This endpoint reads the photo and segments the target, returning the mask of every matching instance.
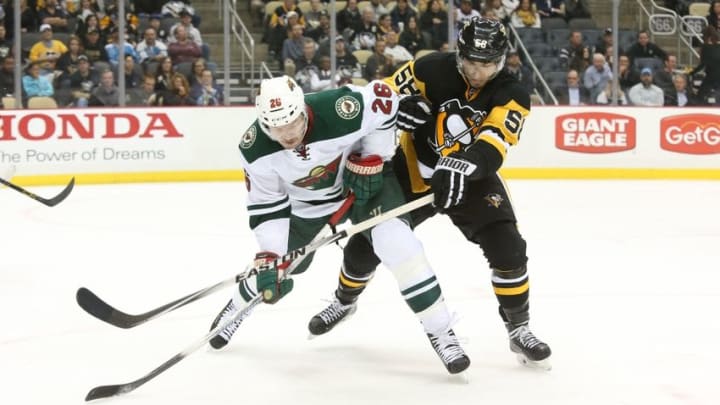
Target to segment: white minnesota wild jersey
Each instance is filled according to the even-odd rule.
[[[374,154],[380,156],[386,161],[392,157],[395,147],[395,116],[397,111],[398,97],[385,82],[374,81],[362,87],[351,86],[305,95],[308,114],[308,130],[302,145],[292,150],[287,150],[264,133],[256,120],[242,137],[239,147],[245,172],[248,195],[247,206],[252,230],[269,220],[289,218],[290,214],[305,218],[316,218],[334,213],[342,203],[343,197],[342,175],[348,155],[359,152],[362,156]]]

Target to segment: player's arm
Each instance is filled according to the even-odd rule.
[[[260,250],[274,252],[286,252],[289,230],[289,220],[291,212],[290,200],[279,176],[270,168],[265,165],[262,159],[249,164],[241,153],[241,158],[245,174],[245,181],[248,192],[247,199],[247,207],[249,218],[249,224],[256,237]]]
[[[412,132],[418,127],[424,124],[432,118],[432,106],[426,98],[425,89],[425,83],[416,73],[415,65],[417,61],[410,61],[402,66],[390,77],[384,80],[390,85],[394,92],[401,95],[397,119],[397,127],[408,132]]]

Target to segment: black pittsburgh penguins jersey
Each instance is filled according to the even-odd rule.
[[[433,168],[439,158],[456,151],[463,150],[476,142],[485,142],[497,150],[503,161],[510,146],[517,144],[524,121],[530,110],[530,97],[515,78],[503,70],[494,78],[478,91],[471,88],[457,70],[457,63],[455,53],[442,53],[436,52],[407,63],[386,80],[397,92],[405,94],[421,94],[432,103],[435,122],[429,122],[417,128],[413,134],[404,133],[401,137],[401,146],[409,161],[415,159],[427,168]],[[418,169],[409,167],[414,178],[413,187],[415,191],[426,187],[419,184]],[[473,128],[475,122],[482,122]]]

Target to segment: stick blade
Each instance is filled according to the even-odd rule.
[[[79,306],[89,314],[94,317],[102,321],[110,324],[114,326],[126,329],[134,326],[126,320],[119,316],[118,311],[108,304],[87,288],[81,287],[76,293],[76,300]]]
[[[120,395],[132,391],[135,387],[131,384],[120,384],[118,385],[111,385],[99,386],[92,389],[88,393],[85,398],[86,402]]]
[[[61,193],[54,197],[50,199],[44,199],[42,202],[46,205],[51,207],[55,206],[66,199],[72,191],[74,187],[75,183],[75,177],[73,177],[65,188]]]

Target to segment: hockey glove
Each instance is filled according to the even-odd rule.
[[[415,95],[402,97],[399,103],[396,124],[398,128],[409,132],[413,132],[418,127],[424,124],[432,118],[432,106],[430,102],[421,96]]]
[[[284,270],[289,266],[290,262],[285,262],[272,269],[260,271],[257,275],[256,280],[257,291],[262,293],[263,301],[270,304],[274,304],[293,289],[293,280],[289,278],[280,281],[284,274]],[[270,263],[279,257],[275,253],[269,252],[259,252],[255,258],[255,267]]]
[[[343,180],[345,188],[350,190],[356,195],[355,204],[361,206],[366,204],[367,202],[381,191],[383,184],[383,169],[384,163],[381,157],[377,155],[371,155],[361,158],[359,154],[353,154],[348,158],[343,175]]]
[[[431,179],[431,184],[434,194],[434,205],[437,212],[442,213],[455,206],[462,204],[465,200],[470,177],[477,178],[485,177],[476,164],[471,162],[465,152],[456,152],[444,157],[440,158],[435,166],[435,170]]]

